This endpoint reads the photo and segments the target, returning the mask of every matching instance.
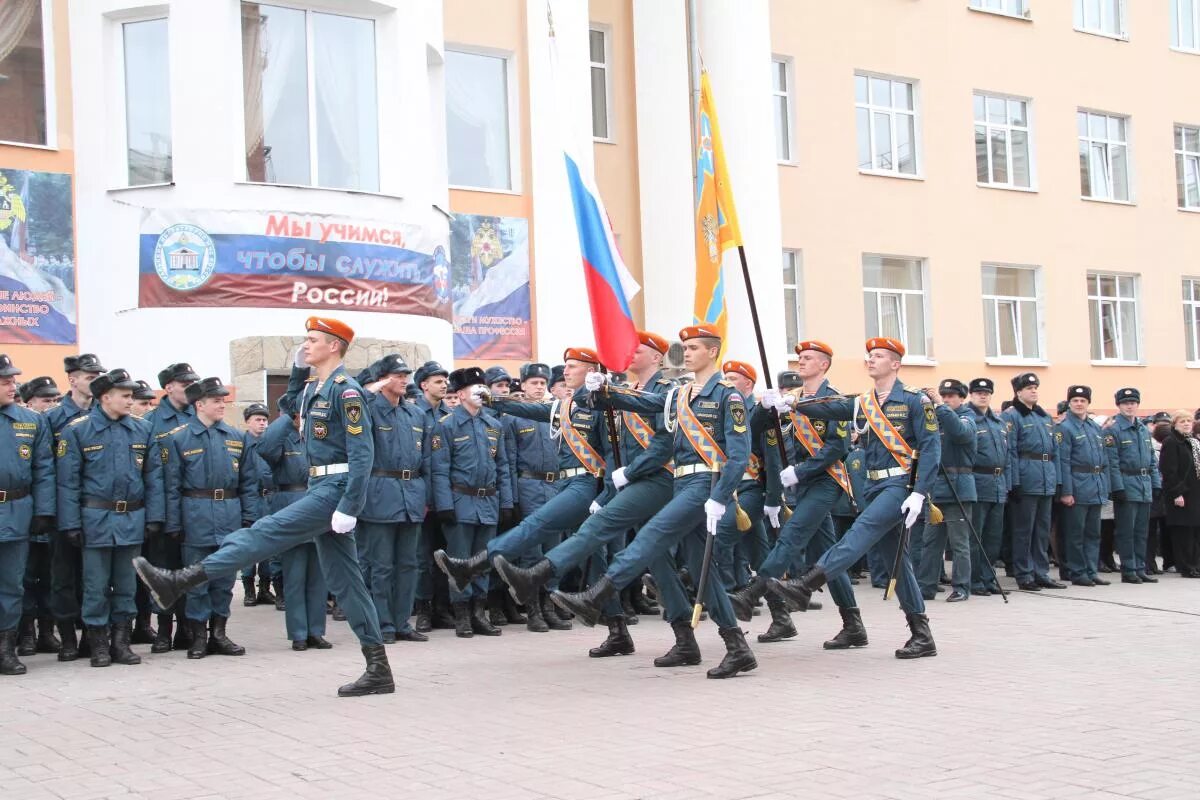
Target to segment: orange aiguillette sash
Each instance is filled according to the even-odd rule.
[[[815,457],[818,450],[824,445],[808,417],[794,412],[790,412],[793,433],[798,442],[802,445],[811,457]],[[853,499],[853,488],[844,463],[839,460],[825,470],[849,496]]]
[[[643,450],[647,449],[654,434],[653,430],[645,418],[634,412],[626,411],[621,414],[625,426],[638,444]],[[668,461],[663,468],[669,473],[673,471],[673,461]]]
[[[570,419],[570,413],[573,406],[573,400],[569,398],[562,402],[559,421],[563,440],[585,469],[594,476],[598,477],[603,473],[604,461],[600,454],[574,426]]]
[[[874,392],[869,390],[860,396],[860,405],[868,424],[896,461],[899,466],[906,471],[911,471],[912,464],[914,459],[914,452],[883,412]]]
[[[721,465],[725,462],[726,456],[714,439],[699,421],[690,407],[691,391],[687,389],[681,389],[676,395],[676,420],[689,443],[709,468]]]

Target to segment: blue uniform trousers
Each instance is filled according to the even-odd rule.
[[[206,573],[211,577],[232,579],[240,568],[309,541],[315,542],[326,582],[362,645],[382,644],[377,614],[363,582],[356,558],[355,534],[338,535],[329,531],[329,522],[341,498],[341,484],[327,483],[314,485],[301,499],[245,528],[228,535],[219,549],[203,560]]]
[[[749,583],[748,571],[738,555],[739,546],[745,536],[765,536],[761,521],[764,502],[764,491],[762,486],[750,486],[738,489],[737,502],[752,521],[752,527],[744,533],[737,528],[736,519],[736,507],[734,503],[728,504],[725,515],[719,524],[717,536],[713,550],[713,562],[712,566],[726,591],[732,591]]]
[[[900,507],[910,491],[903,485],[890,485],[873,492],[868,488],[869,503],[840,541],[827,550],[816,563],[824,570],[828,580],[844,573],[872,547],[878,546],[879,553],[888,565],[893,565],[901,531],[902,518]],[[909,559],[901,559],[901,574],[897,576],[896,594],[901,608],[907,613],[924,613],[925,605]]]
[[[1114,502],[1115,540],[1117,552],[1120,557],[1122,574],[1126,576],[1146,573],[1146,552],[1148,533],[1150,503],[1126,501]]]
[[[547,551],[557,544],[562,533],[576,529],[589,517],[589,507],[596,498],[596,479],[588,475],[571,478],[557,494],[513,528],[487,542],[487,552],[489,560],[496,555],[503,555],[505,559],[515,563],[524,556],[536,552],[536,548],[543,545]]]
[[[417,576],[417,550],[420,533],[420,524],[404,522],[384,523],[359,521],[357,531],[360,549],[365,549],[365,561],[369,564],[370,580],[369,586],[382,632],[407,633],[412,631],[409,621],[415,599]]]
[[[976,502],[973,506],[973,521],[984,551],[980,551],[979,542],[972,538],[972,550],[971,557],[972,569],[971,588],[973,593],[979,593],[986,589],[998,588],[991,565],[998,559],[1004,527],[1005,502]]]
[[[48,541],[30,541],[24,575],[24,587],[23,614],[27,616],[46,617],[51,615],[50,604],[51,587],[50,574],[52,547]]]
[[[777,541],[758,569],[758,573],[766,577],[782,578],[787,574],[797,577],[805,564],[810,563],[805,553],[810,550],[819,551],[814,561],[835,544],[835,533],[829,512],[842,490],[831,478],[823,477],[797,486],[796,503],[791,517],[783,524]],[[839,607],[848,608],[857,606],[849,576],[843,574],[827,576],[830,596]]]
[[[1060,523],[1064,528],[1065,551],[1064,556],[1067,578],[1072,581],[1097,577],[1100,540],[1100,517],[1102,504],[1076,504],[1070,507],[1064,507],[1060,513]]]
[[[12,630],[18,627],[23,610],[24,586],[27,560],[31,542],[27,539],[22,541],[0,542],[0,630]]]
[[[326,630],[326,602],[328,590],[321,568],[316,543],[307,542],[282,552],[281,557],[283,584],[283,593],[286,605],[285,624],[288,637],[292,641],[304,641],[310,637],[323,636]]]
[[[952,554],[952,581],[953,587],[969,595],[971,578],[971,546],[968,520],[973,511],[973,503],[963,503],[961,507],[956,501],[940,504],[944,519],[942,523],[935,525],[926,522],[922,554],[918,569],[918,581],[923,594],[927,599],[936,594],[938,583],[944,568],[944,554],[948,543]]]
[[[770,548],[767,531],[770,523],[764,518],[752,519],[752,527],[742,535],[735,546],[735,571],[734,576],[737,581],[736,586],[746,586],[750,581],[752,574],[756,573],[769,552]]]
[[[131,560],[141,552],[141,543],[114,547],[82,547],[83,577],[82,619],[88,627],[107,626],[114,622],[132,619],[136,614],[135,596],[137,580]]]
[[[460,522],[450,526],[444,526],[443,531],[446,541],[446,551],[451,557],[465,559],[486,548],[490,540],[495,537],[496,525],[488,525]],[[452,603],[464,602],[474,599],[482,599],[486,597],[488,589],[488,574],[475,576],[463,592],[459,592],[450,587],[450,599]]]
[[[80,615],[79,593],[82,582],[82,560],[81,549],[68,543],[62,533],[53,534],[52,545],[51,578],[51,612],[58,622],[74,622]]]
[[[1052,497],[1047,495],[1031,495],[1022,493],[1012,505],[1012,573],[1019,583],[1028,583],[1038,579],[1049,580],[1049,566],[1048,553]]]
[[[234,584],[234,577],[215,577],[210,574],[210,581],[187,592],[186,618],[195,621],[206,622],[214,615],[229,618]],[[202,561],[208,556],[216,552],[219,548],[211,546],[196,546],[183,543],[182,554],[185,564],[194,564]]]

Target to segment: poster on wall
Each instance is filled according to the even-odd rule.
[[[35,344],[71,344],[77,341],[73,212],[71,177],[65,174],[17,170],[0,167],[0,343]]]
[[[530,358],[532,354],[530,311],[530,257],[527,219],[456,213],[450,227],[451,250],[450,293],[453,300],[454,354],[456,359],[517,360]]]
[[[450,297],[445,280],[437,277],[449,272],[445,231],[412,224],[283,212],[158,209],[145,211],[140,230],[139,265],[139,305],[144,308],[185,306],[326,309],[409,314],[451,319]]]

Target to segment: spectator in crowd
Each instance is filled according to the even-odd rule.
[[[1182,578],[1200,578],[1200,441],[1193,436],[1194,421],[1187,412],[1181,411],[1173,415],[1171,433],[1163,442],[1160,465],[1167,522],[1170,529],[1177,570]]]

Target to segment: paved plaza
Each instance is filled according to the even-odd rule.
[[[718,662],[723,648],[711,622],[698,631],[706,663],[679,670],[655,670],[649,661],[670,646],[670,627],[649,619],[631,629],[639,651],[632,657],[590,660],[585,651],[604,636],[601,628],[537,634],[509,627],[500,638],[455,639],[452,631],[435,631],[430,643],[389,646],[398,691],[392,696],[338,700],[335,687],[359,674],[363,660],[345,623],[330,623],[333,650],[293,653],[284,637],[283,615],[268,607],[235,608],[229,633],[250,650],[246,657],[188,661],[182,652],[151,657],[141,645],[142,666],[96,669],[44,655],[26,658],[27,676],[0,679],[0,797],[15,800],[113,798],[420,798],[424,800],[551,798],[582,800],[718,798],[970,798],[974,800],[1077,798],[1193,799],[1200,796],[1200,583],[1168,575],[1156,586],[1114,586],[1014,595],[1006,607],[997,596],[929,605],[939,657],[900,663],[891,654],[907,637],[901,613],[865,583],[857,587],[872,645],[864,650],[824,653],[819,644],[839,628],[833,607],[795,617],[801,636],[786,643],[754,646],[760,669],[730,681],[706,681],[703,671]],[[767,627],[762,615],[749,626],[755,635]]]

